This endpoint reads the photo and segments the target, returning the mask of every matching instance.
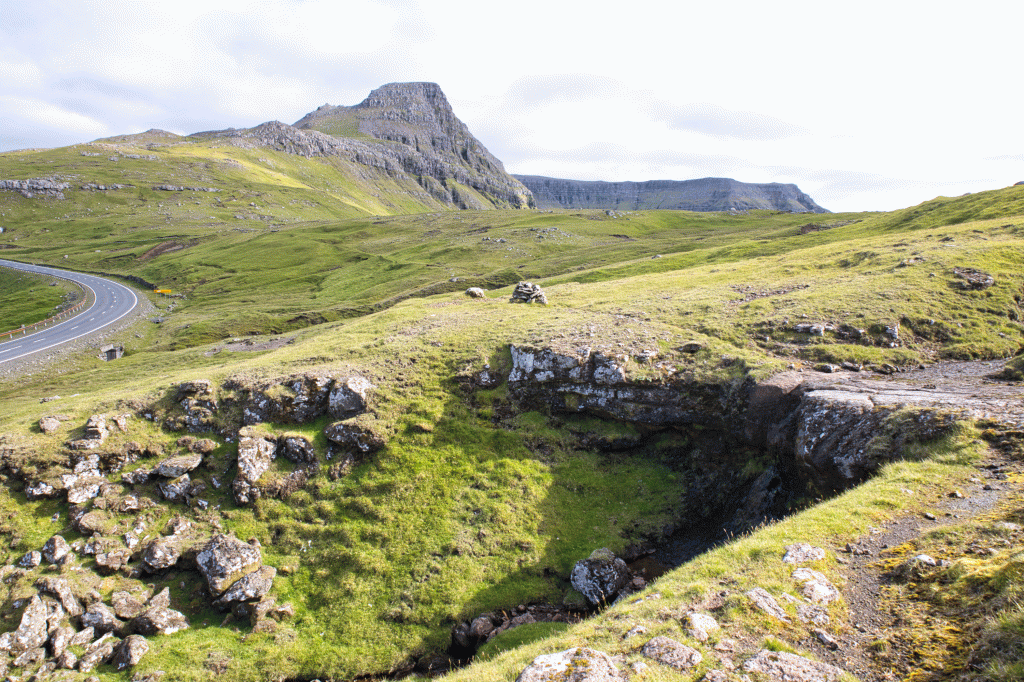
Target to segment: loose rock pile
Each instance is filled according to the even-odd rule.
[[[547,298],[539,285],[532,284],[528,282],[519,282],[515,288],[509,302],[512,303],[536,303],[547,304]]]

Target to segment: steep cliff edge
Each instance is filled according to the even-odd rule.
[[[538,208],[633,210],[653,209],[707,211],[762,209],[798,212],[828,213],[794,184],[768,183],[745,183],[726,178],[709,178],[682,181],[662,180],[642,182],[620,182],[580,181],[537,176],[515,175],[532,192]]]
[[[532,194],[520,182],[506,172],[503,166],[470,132],[455,114],[440,87],[433,83],[392,83],[373,90],[364,101],[352,107],[324,105],[295,123],[293,127],[306,131],[318,131],[333,137],[360,140],[369,148],[379,149],[383,156],[395,158],[403,171],[416,177],[422,186],[436,198],[460,208],[488,208],[492,206],[518,208],[533,207]]]

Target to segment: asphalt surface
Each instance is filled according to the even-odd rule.
[[[0,367],[43,351],[49,350],[93,334],[115,323],[129,315],[139,304],[139,297],[128,287],[100,277],[46,267],[26,264],[0,259],[0,266],[20,270],[67,279],[81,285],[91,291],[94,300],[92,305],[83,311],[68,319],[23,335],[15,335],[13,339],[0,343]]]

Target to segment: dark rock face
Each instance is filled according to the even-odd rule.
[[[760,209],[800,212],[828,213],[794,184],[767,183],[745,183],[726,178],[709,178],[680,181],[612,182],[567,180],[540,176],[515,175],[533,194],[538,208],[630,210],[658,209],[700,211],[718,211]]]

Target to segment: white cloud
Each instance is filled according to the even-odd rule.
[[[469,128],[511,171],[583,179],[634,180],[724,176],[746,181],[794,182],[828,208],[887,210],[936,196],[1006,185],[1024,177],[1019,145],[1018,98],[1011,68],[1018,61],[1016,33],[1024,8],[981,0],[968,12],[941,12],[933,5],[865,0],[851,8],[802,0],[667,5],[643,0],[628,5],[597,0],[584,5],[535,0],[491,8],[468,0],[450,0],[442,5],[415,0],[340,3],[335,0],[188,0],[173,4],[148,0],[85,0],[78,2],[0,0],[0,148],[54,145],[156,127],[184,133],[277,120],[293,122],[322,103],[354,104],[386,81],[438,81]]]

